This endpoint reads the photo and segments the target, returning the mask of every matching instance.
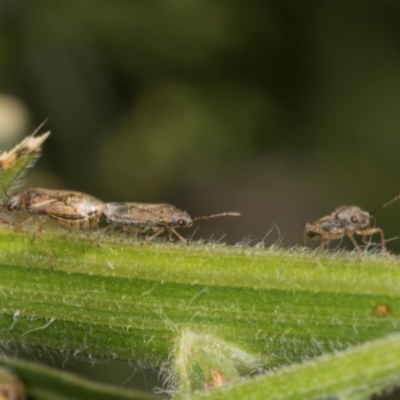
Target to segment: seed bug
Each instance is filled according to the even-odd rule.
[[[335,210],[332,214],[325,216],[311,224],[306,222],[303,227],[302,244],[303,248],[306,244],[306,240],[307,236],[317,239],[321,239],[317,252],[319,254],[325,243],[332,240],[342,239],[345,236],[349,237],[357,251],[359,259],[361,259],[361,250],[354,237],[354,234],[362,236],[362,241],[368,245],[367,237],[379,232],[381,239],[382,253],[388,253],[384,240],[384,234],[382,229],[378,227],[371,227],[371,221],[377,212],[400,199],[400,195],[398,195],[372,212],[365,211],[356,206],[342,206]]]
[[[108,222],[114,225],[121,227],[124,231],[131,232],[144,233],[150,230],[155,233],[146,240],[150,241],[166,230],[170,236],[174,235],[178,237],[185,245],[188,241],[176,232],[176,228],[187,227],[191,227],[195,221],[201,220],[205,220],[217,217],[228,216],[239,216],[241,213],[233,212],[228,212],[193,218],[186,212],[179,209],[169,204],[124,203],[114,203],[105,203],[103,210],[105,216]]]
[[[29,189],[24,192],[8,197],[3,187],[6,199],[3,203],[3,207],[10,211],[19,211],[46,217],[50,218],[63,225],[75,228],[85,229],[93,226],[100,222],[103,217],[102,209],[104,204],[99,200],[89,195],[80,192],[60,190],[52,190],[40,188]],[[52,268],[54,265],[54,255],[50,247],[44,242],[46,250],[51,258]],[[46,220],[43,220],[35,233],[35,237],[40,237],[39,235]],[[27,222],[25,220],[22,225]],[[99,247],[100,245],[96,242]]]
[[[99,200],[89,195],[80,192],[60,190],[53,190],[38,188],[29,189],[22,193],[14,195],[10,197],[6,196],[6,200],[3,205],[7,209],[11,212],[15,210],[48,217],[62,224],[67,226],[85,229],[96,225],[103,217],[103,203]]]

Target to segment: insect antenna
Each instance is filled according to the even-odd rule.
[[[227,216],[239,216],[242,214],[238,212],[224,212],[224,213],[208,215],[204,216],[197,217],[192,219],[192,221],[203,220],[207,220],[213,218]]]
[[[397,195],[389,201],[385,203],[379,207],[374,211],[371,214],[370,212],[371,216],[375,216],[376,213],[382,209],[385,208],[394,202],[400,199],[400,195]]]

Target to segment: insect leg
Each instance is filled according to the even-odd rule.
[[[323,249],[325,242],[326,244],[326,239],[323,237],[321,237],[321,240],[316,252],[317,256],[317,258]]]
[[[14,231],[24,231],[24,226],[33,219],[32,217],[28,217],[26,220],[19,222],[13,224],[13,227]]]
[[[42,235],[42,231],[44,226],[47,221],[45,217],[39,217],[40,221],[36,229],[33,234],[32,242],[36,241],[36,240],[41,243],[44,249],[47,253],[50,259],[50,265],[52,270],[54,270],[55,261],[55,257],[53,252],[51,248],[45,240],[43,240]],[[25,220],[24,223],[26,222]]]
[[[41,220],[37,227],[36,231],[34,233],[34,239],[41,239],[41,236],[44,225],[46,222],[45,218],[41,218]]]
[[[161,228],[157,230],[156,231],[153,235],[146,239],[147,242],[150,242],[151,241],[159,235],[165,230],[164,226],[163,228]]]
[[[338,240],[343,238],[344,234],[340,233],[332,233],[320,230],[319,230],[318,234],[321,238],[321,240],[317,253],[318,253],[322,250],[324,245],[328,242],[334,240]],[[358,247],[357,243],[352,242],[357,246]],[[352,241],[354,240],[353,238]]]
[[[172,228],[166,228],[168,232],[170,235],[171,238],[172,234],[174,234],[185,244],[187,244],[187,240],[184,238],[179,234]]]
[[[305,247],[306,246],[306,242],[308,227],[308,223],[306,223],[303,225],[302,238],[302,242],[301,247]]]
[[[359,261],[361,261],[361,256],[362,252],[358,244],[354,238],[353,235],[355,234],[352,232],[346,232],[346,235],[349,237],[357,251],[358,255]]]
[[[98,248],[102,248],[102,247],[98,239],[92,235],[94,233],[92,232],[84,232],[84,234],[88,240],[95,244]]]
[[[362,242],[368,246],[370,244],[370,240],[368,240],[368,235],[364,234],[362,236]]]
[[[55,257],[53,252],[51,248],[45,240],[43,240],[41,236],[37,239],[42,243],[43,247],[48,254],[48,255],[50,259],[50,265],[52,270],[54,270],[55,262]]]
[[[103,248],[102,247],[97,237],[94,236],[94,231],[82,231],[82,229],[77,226],[73,225],[64,225],[67,235],[73,235],[73,237],[76,237],[76,235],[83,235],[88,240],[93,243],[96,247],[101,248]]]
[[[383,253],[388,253],[388,251],[385,244],[384,237],[383,229],[375,227],[373,228],[367,228],[356,232],[364,236],[362,237],[370,236],[376,233],[380,233],[381,237],[382,254]]]

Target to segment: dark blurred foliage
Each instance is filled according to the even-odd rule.
[[[30,113],[30,130],[48,117],[47,128],[53,131],[38,165],[27,177],[27,184],[81,190],[109,201],[170,202],[194,215],[232,210],[243,212],[243,217],[203,222],[194,238],[222,238],[232,244],[246,238],[257,244],[272,229],[264,243],[269,244],[279,241],[288,246],[299,244],[303,221],[311,222],[344,204],[356,204],[371,211],[400,191],[400,2],[357,2],[205,0],[199,1],[172,0],[168,1],[140,0],[94,1],[0,0],[0,93],[21,100]],[[389,239],[400,235],[400,204],[395,204],[377,216]],[[394,240],[387,247],[399,253],[400,241]]]

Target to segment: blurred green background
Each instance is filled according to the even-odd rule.
[[[341,205],[354,204],[371,211],[400,191],[400,2],[349,2],[223,0],[219,1],[149,0],[90,1],[0,0],[0,147],[6,150],[48,117],[46,128],[53,132],[45,146],[43,158],[26,177],[26,185],[78,190],[90,193],[106,201],[168,202],[186,210],[193,216],[224,211],[242,211],[242,217],[201,222],[194,234],[194,239],[221,239],[229,243],[244,241],[253,245],[263,241],[267,246],[279,242],[286,246],[299,245],[303,223],[314,221]],[[387,248],[400,253],[400,203],[378,214],[378,223],[392,240]],[[189,237],[193,232],[188,230],[180,233]]]

